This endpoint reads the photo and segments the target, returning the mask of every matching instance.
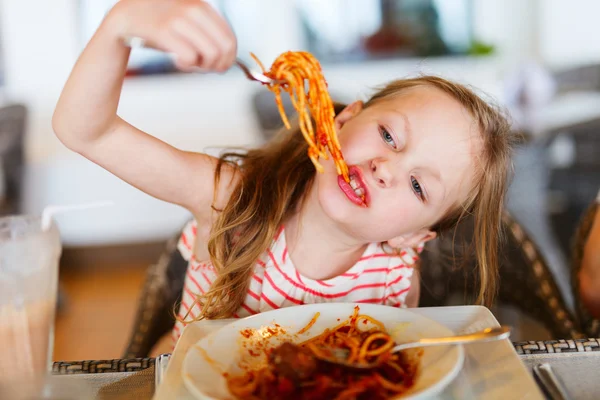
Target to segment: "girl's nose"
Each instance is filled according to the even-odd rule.
[[[371,172],[375,180],[380,187],[386,188],[392,186],[393,182],[393,176],[391,172],[389,162],[382,160],[375,159],[371,161],[370,168]]]

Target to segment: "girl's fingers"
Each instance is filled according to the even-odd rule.
[[[181,69],[188,70],[198,67],[207,70],[225,71],[232,65],[235,60],[237,48],[236,38],[226,21],[208,3],[197,0],[156,0],[163,7],[144,8],[142,15],[137,16],[133,10],[129,11],[135,21],[129,21],[132,27],[130,35],[142,37],[150,47],[174,54],[177,66]],[[123,7],[132,4],[138,4],[133,0],[127,2],[122,0]]]
[[[223,72],[229,68],[235,59],[235,39],[227,36],[221,32],[209,31],[205,28],[198,25],[198,29],[206,35],[213,44],[217,50],[218,56],[211,65],[212,69]]]
[[[221,49],[222,53],[222,63],[216,67],[221,70],[229,68],[234,61],[237,55],[237,41],[234,33],[229,25],[219,13],[207,3],[203,3],[203,13],[193,10],[190,14],[190,18],[206,32],[214,34],[214,38]]]
[[[198,53],[194,47],[189,42],[182,38],[176,33],[167,31],[162,33],[160,38],[157,42],[159,46],[167,52],[173,55],[176,66],[180,69],[186,71],[192,71],[198,63]]]
[[[176,36],[185,41],[192,47],[196,53],[196,65],[204,69],[215,69],[219,62],[221,55],[221,51],[217,43],[201,29],[186,19],[182,18],[174,22],[172,28]]]

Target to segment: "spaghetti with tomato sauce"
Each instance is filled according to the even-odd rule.
[[[366,315],[360,315],[358,305],[349,319],[311,339],[298,344],[286,342],[270,350],[267,355],[268,364],[260,369],[252,370],[236,376],[229,374],[225,375],[229,392],[239,399],[295,400],[300,399],[386,399],[395,397],[405,392],[413,386],[418,370],[419,358],[404,352],[389,353],[395,343],[391,336],[386,332],[382,323]],[[329,351],[343,350],[349,352],[348,361],[352,363],[365,363],[378,362],[378,367],[361,370],[327,362]],[[318,313],[308,325],[314,324]]]
[[[282,103],[282,92],[288,93],[293,106],[298,114],[298,118],[300,130],[309,146],[308,155],[318,172],[323,172],[323,167],[319,162],[319,158],[328,159],[330,154],[335,164],[337,172],[346,182],[350,182],[348,168],[341,151],[335,128],[335,113],[332,101],[328,92],[328,87],[319,62],[311,53],[299,51],[288,51],[277,57],[268,71],[253,53],[252,56],[267,77],[276,80],[272,83],[264,85],[275,94],[276,101],[283,123],[290,130],[290,124]]]

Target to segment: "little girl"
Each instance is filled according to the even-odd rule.
[[[418,305],[419,283],[414,267],[424,243],[451,228],[468,213],[475,218],[476,254],[481,281],[479,301],[489,304],[495,291],[499,224],[510,165],[510,128],[502,115],[467,88],[437,77],[423,77],[390,82],[365,103],[358,101],[336,110],[335,125],[344,157],[349,167],[350,184],[339,179],[332,160],[323,161],[324,172],[317,174],[307,154],[307,144],[299,132],[283,132],[263,147],[240,154],[229,153],[219,158],[179,150],[133,127],[117,116],[116,112],[130,50],[122,43],[126,37],[141,37],[152,46],[176,55],[179,67],[224,71],[232,65],[236,54],[236,38],[224,20],[205,3],[195,0],[121,0],[108,14],[76,64],[57,105],[52,128],[65,145],[154,197],[186,207],[195,218],[185,229],[178,247],[189,264],[175,335],[186,321],[204,318],[241,317],[281,307],[328,301],[366,302],[401,307]]]

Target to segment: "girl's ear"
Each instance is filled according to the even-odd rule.
[[[404,248],[417,247],[421,244],[436,238],[437,235],[436,232],[425,229],[418,230],[420,231],[396,237],[387,241],[388,245],[394,248]]]
[[[344,108],[335,118],[335,126],[337,130],[341,129],[344,124],[360,112],[363,108],[363,101],[355,101]]]

